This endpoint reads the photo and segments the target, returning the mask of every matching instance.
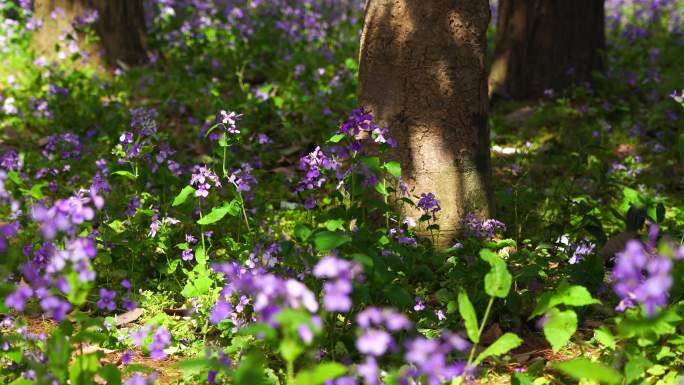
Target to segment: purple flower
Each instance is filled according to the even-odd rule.
[[[104,310],[115,311],[116,307],[114,300],[116,296],[116,292],[108,290],[102,287],[99,292],[100,294],[100,298],[96,304],[99,309]]]
[[[390,347],[394,343],[389,333],[381,330],[373,329],[369,329],[357,339],[356,346],[359,352],[374,356],[382,356]]]
[[[243,114],[238,114],[234,112],[228,112],[222,109],[219,114],[219,123],[223,125],[228,133],[233,134],[239,134],[240,132],[236,126],[238,121],[242,118]]]
[[[195,170],[191,176],[190,184],[196,186],[195,197],[201,197],[206,198],[211,187],[210,181],[217,187],[221,187],[220,181],[217,175],[212,171],[205,166],[195,166]]]
[[[430,192],[431,193],[422,193],[418,202],[417,207],[423,210],[425,216],[426,215],[431,214],[433,219],[437,219],[436,218],[435,214],[441,210],[440,203],[434,194]]]
[[[168,330],[164,327],[159,327],[153,336],[152,341],[149,346],[150,352],[150,356],[152,359],[159,360],[166,358],[167,354],[163,350],[170,345],[171,341],[171,336]]]
[[[182,251],[182,259],[185,261],[189,261],[193,259],[194,257],[193,251],[191,249],[187,249]]]
[[[313,333],[309,327],[308,325],[303,324],[298,327],[297,331],[299,336],[304,343],[309,344],[313,341],[313,337],[314,337]]]
[[[350,280],[339,279],[332,282],[326,282],[323,286],[324,295],[323,300],[326,310],[333,312],[348,312],[352,306],[352,302],[350,296],[352,290],[352,286]]]
[[[125,365],[129,364],[133,356],[133,351],[132,351],[129,349],[124,352],[121,357],[121,362],[124,366]]]
[[[26,301],[33,295],[33,291],[30,287],[24,286],[19,286],[16,290],[7,296],[5,300],[5,305],[8,307],[13,308],[19,312],[23,311],[25,306]]]
[[[575,248],[571,257],[568,262],[571,264],[576,264],[582,261],[584,257],[594,252],[595,248],[595,244],[588,242],[580,242]]]
[[[230,316],[233,311],[232,306],[224,300],[220,299],[215,305],[210,314],[210,322],[213,324],[217,324],[226,319]]]
[[[52,296],[47,296],[40,301],[40,305],[45,315],[59,322],[64,319],[66,313],[70,311],[71,305],[67,302],[56,297]]]
[[[624,250],[616,255],[616,263],[612,273],[613,289],[621,300],[616,309],[621,311],[634,306],[638,303],[644,305],[646,312],[649,316],[655,314],[656,308],[667,304],[668,295],[673,282],[671,273],[672,267],[672,260],[666,256],[660,255],[655,247],[658,229],[652,225],[650,234],[651,240],[648,245],[644,245],[640,241],[634,240],[628,242]]]

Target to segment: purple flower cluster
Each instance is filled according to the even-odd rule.
[[[237,122],[242,119],[243,115],[242,114],[238,114],[234,112],[228,112],[222,109],[219,114],[219,123],[226,129],[227,133],[237,135],[235,134],[240,134],[240,130],[237,127]]]
[[[256,178],[252,174],[253,167],[247,163],[243,163],[240,168],[232,170],[228,177],[228,181],[235,186],[237,192],[250,192],[252,188],[256,183]]]
[[[387,144],[392,147],[396,147],[396,141],[386,137],[389,131],[388,129],[379,127],[374,121],[373,115],[368,111],[362,107],[352,110],[352,115],[348,117],[348,119],[340,125],[339,132],[355,138],[350,149],[353,151],[359,151],[362,145],[361,141],[364,136],[369,137],[376,143],[380,143]]]
[[[57,234],[61,231],[72,235],[78,227],[86,221],[90,221],[94,218],[95,212],[89,205],[91,202],[97,209],[102,208],[104,203],[102,199],[93,192],[90,197],[76,196],[57,201],[51,208],[47,208],[40,204],[33,205],[32,212],[33,219],[39,223],[43,236],[47,239],[54,239]]]
[[[240,265],[239,263],[234,262],[212,266],[215,271],[224,274],[226,282],[219,299],[211,312],[210,318],[214,324],[230,317],[235,310],[232,306],[236,300],[243,301],[243,297],[248,298],[252,304],[252,308],[258,321],[267,323],[276,326],[277,322],[274,317],[284,308],[297,309],[302,309],[314,314],[318,311],[319,305],[314,294],[302,283],[294,279],[283,278],[268,272],[261,268],[249,269]]]
[[[658,229],[657,225],[651,225],[650,240],[646,245],[637,240],[632,240],[627,243],[625,249],[621,252],[616,254],[615,266],[611,276],[614,290],[621,300],[616,309],[622,311],[634,307],[638,304],[643,305],[647,314],[651,315],[655,314],[657,307],[666,305],[670,289],[673,283],[673,279],[671,273],[673,265],[671,258],[660,254],[656,247]]]
[[[591,254],[595,252],[596,245],[593,243],[587,241],[583,241],[573,247],[572,254],[568,262],[571,264],[576,264],[581,262],[586,256]]]
[[[356,346],[359,351],[364,354],[376,357],[382,356],[390,349],[395,349],[396,345],[390,333],[394,333],[403,330],[408,330],[412,324],[406,316],[391,309],[383,309],[374,307],[370,307],[357,314],[356,321],[362,332],[356,342]]]
[[[416,206],[424,211],[424,215],[431,215],[433,220],[437,219],[435,214],[441,210],[440,202],[432,192],[428,193],[422,193],[418,202]]]
[[[310,154],[300,159],[299,169],[305,171],[305,176],[297,185],[294,192],[302,192],[319,188],[326,182],[326,178],[324,174],[324,170],[338,170],[339,164],[335,160],[329,157],[317,146]]]
[[[465,218],[460,221],[471,236],[484,239],[491,238],[496,234],[501,233],[506,231],[506,225],[502,222],[496,219],[488,219],[480,221],[474,213],[468,213]]]
[[[191,177],[190,185],[196,186],[195,196],[205,198],[208,196],[211,183],[218,188],[222,186],[220,181],[218,177],[215,173],[205,166],[196,166]]]
[[[449,356],[454,352],[458,352],[465,353],[470,347],[470,343],[461,336],[445,331],[439,339],[430,339],[420,336],[406,343],[406,350],[404,356],[406,362],[412,365],[403,375],[404,379],[411,378],[415,380],[425,377],[427,385],[436,385],[448,383],[460,376],[466,374],[467,365],[465,361],[460,361],[450,362]]]
[[[146,325],[138,330],[129,332],[129,336],[134,346],[140,347],[144,346],[147,339],[151,333],[151,341],[147,346],[150,352],[150,356],[152,359],[159,360],[166,358],[168,354],[164,351],[171,343],[171,335],[167,328],[163,326],[157,327],[152,334],[153,326],[149,325]]]
[[[350,296],[352,291],[352,280],[363,272],[360,264],[342,259],[330,255],[322,258],[316,265],[313,270],[313,275],[318,278],[322,279],[324,278],[330,280],[323,284],[323,303],[326,310],[332,312],[348,312],[352,306],[352,301]]]

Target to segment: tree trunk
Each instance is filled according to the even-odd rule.
[[[34,36],[34,46],[39,52],[51,56],[55,54],[55,48],[56,44],[65,45],[59,39],[65,32],[74,34],[73,24],[77,18],[82,17],[90,10],[96,10],[99,15],[93,26],[99,38],[97,46],[86,47],[79,41],[80,48],[94,55],[98,61],[111,67],[121,64],[132,65],[140,63],[145,59],[144,43],[145,39],[145,31],[143,1],[137,0],[36,0],[34,7],[35,15],[42,20],[43,26]],[[63,17],[61,12],[54,12],[59,9],[63,10]]]
[[[497,93],[518,99],[536,98],[542,96],[547,89],[560,90],[574,83],[591,82],[592,71],[599,70],[603,67],[601,52],[605,47],[605,27],[604,0],[499,0],[495,54],[489,78],[489,95]]]
[[[398,145],[392,155],[401,162],[403,177],[414,194],[433,192],[441,202],[441,209],[437,222],[440,227],[439,245],[448,245],[462,228],[461,219],[470,212],[480,217],[489,217],[493,208],[487,116],[488,106],[485,65],[486,31],[490,16],[488,0],[366,0],[365,20],[361,40],[359,80],[361,105],[369,109],[381,126],[387,126]],[[420,212],[405,208],[404,215],[420,216]]]

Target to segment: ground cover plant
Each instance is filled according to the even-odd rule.
[[[95,47],[108,41],[98,25],[112,10],[88,8],[73,19],[68,7],[44,8],[45,2],[0,0],[0,382],[8,384],[285,384],[289,385],[416,384],[681,384],[684,380],[684,69],[683,0],[606,0],[604,66],[585,80],[562,88],[547,88],[537,100],[517,100],[505,93],[492,96],[486,125],[491,131],[492,216],[463,209],[456,234],[443,231],[449,197],[411,187],[411,174],[395,151],[405,145],[401,134],[386,125],[382,113],[363,106],[358,97],[360,36],[364,21],[363,0],[157,0],[144,2],[145,54],[139,63],[107,62]],[[64,21],[47,50],[36,47],[37,33]],[[495,22],[487,30],[487,63],[494,63]]]

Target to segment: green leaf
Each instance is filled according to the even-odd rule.
[[[556,292],[551,295],[546,294],[542,296],[530,318],[530,319],[545,313],[548,309],[556,307],[558,305],[574,306],[575,307],[583,306],[600,303],[600,301],[592,297],[588,290],[585,287],[577,285],[571,286],[564,280],[560,285]]]
[[[391,161],[384,164],[384,166],[385,170],[391,175],[397,178],[401,178],[401,167],[399,163],[395,161]]]
[[[501,298],[506,298],[510,290],[512,283],[512,276],[508,270],[504,260],[494,252],[488,249],[482,249],[480,252],[480,257],[491,265],[491,270],[485,275],[485,292],[490,296]]]
[[[207,225],[212,224],[219,221],[223,218],[229,213],[234,216],[236,215],[235,206],[240,204],[236,200],[230,201],[232,202],[227,203],[222,206],[213,208],[208,214],[203,216],[200,220],[197,221],[197,224],[202,225]]]
[[[386,197],[387,196],[389,196],[389,192],[387,191],[386,187],[382,182],[378,182],[375,187],[375,190],[382,195]]]
[[[108,226],[118,234],[123,233],[126,229],[126,227],[124,222],[120,220],[115,220],[109,223],[108,222]]]
[[[119,170],[112,173],[113,175],[117,175],[125,177],[132,180],[136,180],[137,178],[134,174],[129,171],[123,170]]]
[[[622,376],[619,372],[612,368],[604,365],[600,363],[594,362],[586,358],[581,357],[573,360],[561,362],[554,364],[554,367],[558,370],[577,380],[586,379],[591,380],[610,385],[616,384],[614,385],[620,384],[622,380]]]
[[[567,344],[577,328],[577,314],[572,310],[567,310],[563,311],[556,308],[551,308],[547,314],[543,329],[544,335],[551,345],[554,352],[557,352]]]
[[[605,346],[613,350],[617,349],[616,348],[616,342],[615,338],[612,334],[607,328],[603,326],[595,330],[594,337],[596,341]]]
[[[333,143],[338,143],[345,138],[346,135],[341,133],[339,134],[333,135],[328,141],[328,142]]]
[[[326,381],[334,379],[346,373],[347,369],[345,366],[335,362],[327,362],[317,365],[314,369],[310,370],[300,371],[296,376],[294,384],[297,385],[323,385]]]
[[[304,351],[304,347],[295,340],[287,338],[282,341],[279,346],[279,351],[284,360],[288,362],[294,362],[297,358]]]
[[[121,375],[118,369],[114,365],[108,364],[103,366],[99,369],[98,373],[102,378],[106,380],[106,385],[121,385]]]
[[[171,274],[175,272],[181,261],[180,259],[174,259],[170,261],[169,261],[166,268],[166,272],[167,274]]]
[[[98,367],[98,358],[96,354],[78,355],[70,367],[69,376],[72,384],[86,385],[94,383],[93,379]]]
[[[268,385],[264,371],[264,361],[263,356],[253,353],[243,359],[238,366],[234,376],[234,385]]]
[[[294,230],[294,234],[298,239],[302,241],[306,241],[311,235],[313,231],[312,230],[311,228],[306,225],[300,223],[295,226]]]
[[[183,204],[187,199],[190,195],[194,194],[196,190],[191,186],[185,186],[180,192],[174,199],[172,206],[175,207]]]
[[[201,245],[196,248],[194,255],[196,262],[197,260],[198,265],[202,265],[202,266],[206,265],[207,259],[207,257],[204,249]]]
[[[508,332],[504,334],[491,345],[479,354],[474,362],[474,365],[479,365],[484,359],[495,356],[500,356],[521,345],[522,341],[516,334]]]
[[[332,220],[328,220],[325,224],[326,229],[330,231],[333,231],[340,230],[344,229],[344,220],[342,219],[330,219]]]
[[[7,173],[7,175],[8,179],[14,183],[16,185],[20,187],[23,187],[23,182],[20,177],[19,173],[16,171],[11,171]]]
[[[323,231],[318,233],[314,237],[314,242],[317,250],[321,252],[326,252],[336,248],[351,241],[351,238],[341,233],[328,231]]]
[[[466,291],[461,289],[458,296],[458,307],[462,318],[463,318],[468,336],[473,343],[479,343],[479,329],[477,317],[476,312],[470,300]]]

